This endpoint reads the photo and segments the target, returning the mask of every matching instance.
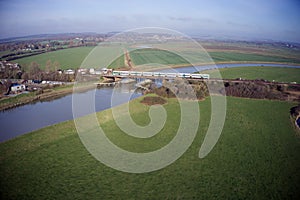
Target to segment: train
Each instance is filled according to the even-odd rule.
[[[209,79],[211,75],[207,74],[203,74],[185,73],[176,73],[152,72],[148,72],[130,71],[113,71],[112,74],[114,76],[124,76],[149,77],[154,77],[177,78],[175,77],[181,78],[200,79]]]

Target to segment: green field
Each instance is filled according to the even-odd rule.
[[[236,61],[240,61],[244,62],[247,61],[251,61],[256,62],[254,61],[267,62],[275,62],[294,63],[300,63],[300,59],[290,58],[288,58],[276,56],[263,55],[250,53],[246,53],[228,52],[209,52],[210,55],[214,61],[215,62],[221,62]]]
[[[263,79],[271,81],[282,82],[295,82],[300,83],[300,68],[295,68],[273,67],[235,67],[233,68],[223,68],[219,69],[219,71],[224,79],[234,79],[239,78],[252,80],[259,79]],[[211,78],[215,78],[219,76],[217,76],[217,71],[215,70],[208,70],[200,72],[203,73],[209,73]]]
[[[300,63],[300,59],[288,58],[274,56],[254,54],[255,53],[248,53],[226,52],[208,52],[209,56],[204,52],[186,51],[182,51],[182,53],[188,61],[176,54],[168,51],[156,49],[140,49],[129,52],[134,65],[140,65],[154,63],[159,63],[159,64],[172,66],[173,65],[186,65],[190,63],[188,62],[193,62],[193,64],[203,64],[209,62],[233,62],[231,61],[240,62],[273,62],[294,63]]]
[[[18,63],[22,66],[29,66],[31,62],[37,62],[40,66],[43,70],[44,69],[47,61],[51,60],[53,64],[55,61],[59,62],[61,69],[72,69],[79,68],[84,59],[90,52],[94,47],[80,47],[76,48],[72,48],[54,51],[33,56],[23,58],[15,60],[13,61]]]
[[[134,65],[141,65],[151,63],[158,63],[166,65],[174,65],[187,64],[187,60],[186,62],[184,59],[177,55],[171,52],[163,50],[155,49],[150,49],[146,48],[148,49],[141,49],[135,50],[130,52],[130,56]]]
[[[186,153],[179,159],[169,166],[158,171],[144,174],[132,174],[117,171],[102,164],[93,158],[82,144],[76,132],[73,121],[65,122],[33,132],[4,143],[0,144],[0,191],[1,199],[250,199],[297,199],[300,194],[300,143],[299,138],[296,134],[289,116],[289,109],[296,104],[287,102],[245,99],[228,97],[227,115],[225,125],[220,139],[210,154],[203,159],[198,159],[198,152],[209,124],[210,112],[210,103],[209,99],[199,102],[201,113],[200,127],[193,143]],[[109,138],[117,145],[125,149],[137,152],[147,152],[161,147],[168,143],[173,137],[178,125],[173,125],[180,120],[178,102],[170,98],[165,106],[168,116],[166,125],[162,132],[149,139],[135,139],[122,133],[111,118],[110,109],[97,114],[100,121]],[[139,124],[147,124],[149,120],[147,111],[149,107],[139,103],[142,97],[131,102],[131,110],[134,120]]]
[[[8,54],[13,53],[12,51],[8,50],[4,51],[0,51],[0,57],[1,57]]]
[[[244,61],[255,62],[281,62],[296,63],[300,63],[299,54],[299,50],[283,48],[284,47],[273,44],[268,44],[258,45],[255,43],[249,43],[245,42],[237,43],[215,41],[213,42],[198,41],[199,43],[197,44],[191,41],[186,41],[184,42],[173,42],[167,43],[155,44],[154,47],[164,49],[168,49],[171,51],[180,53],[187,55],[187,57],[190,57],[192,62],[196,62],[200,60],[199,53],[202,57],[206,57],[204,52],[207,51],[211,57],[215,62],[222,62],[239,61],[246,62]],[[203,46],[199,48],[199,44]],[[206,58],[203,59],[207,60]]]
[[[77,68],[82,67],[92,68],[105,67],[103,63],[107,57],[110,59],[106,64],[111,68],[118,68],[124,66],[124,56],[121,56],[116,59],[115,57],[109,57],[115,54],[112,54],[121,50],[115,47],[102,49],[93,47],[78,47],[76,48],[71,48],[62,50],[54,51],[38,55],[15,60],[13,61],[18,63],[22,66],[29,66],[31,62],[35,61],[39,64],[42,69],[44,69],[47,61],[51,60],[53,64],[56,61],[60,63],[61,69],[73,69]]]
[[[124,55],[121,56],[116,59],[112,61],[114,62],[111,62],[111,63],[108,68],[116,69],[124,67],[125,63],[124,65]]]
[[[44,69],[47,61],[51,60],[53,64],[55,61],[59,62],[62,69],[79,68],[86,57],[87,57],[94,47],[80,47],[74,48],[61,50],[45,53],[38,55],[27,57],[15,60],[13,61],[18,63],[22,66],[29,66],[31,62],[35,61],[39,64],[42,69]],[[186,60],[179,56],[174,53],[168,51],[155,49],[139,49],[130,52],[130,56],[132,61],[135,66],[147,64],[156,63],[163,65],[177,66],[190,64]],[[296,59],[280,57],[247,53],[227,52],[209,52],[210,55],[214,62],[226,62],[237,61],[245,62],[243,61],[254,62],[279,62],[300,63],[300,59]],[[120,56],[119,58],[114,57],[110,57],[111,53],[122,51],[123,50],[119,47],[112,46],[111,49],[102,49],[104,50],[90,61],[89,60],[88,66],[83,67],[105,67],[107,62],[103,62],[102,60],[107,58],[111,59],[109,63],[113,61],[109,68],[117,68],[124,67],[124,56]],[[198,58],[200,54],[193,52],[183,51],[184,55],[186,55],[186,58],[193,62],[200,64],[202,58]],[[208,57],[204,56],[203,62],[207,62],[210,61]]]

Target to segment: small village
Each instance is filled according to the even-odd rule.
[[[42,91],[43,89],[47,89],[56,87],[64,85],[69,85],[74,83],[76,76],[82,80],[93,80],[98,79],[101,74],[106,72],[107,70],[106,68],[102,68],[101,70],[93,68],[80,68],[76,70],[72,69],[67,69],[65,70],[59,69],[54,72],[47,72],[39,70],[29,76],[19,64],[7,61],[0,61],[0,99],[6,97],[15,96],[23,93],[27,93],[35,91]]]

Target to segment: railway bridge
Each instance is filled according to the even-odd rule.
[[[181,73],[174,73],[154,72],[148,72],[130,71],[113,71],[113,72],[105,74],[102,74],[103,79],[112,80],[115,82],[120,80],[124,78],[140,78],[159,79],[172,79],[177,78],[196,79],[209,79],[209,74],[201,74]]]

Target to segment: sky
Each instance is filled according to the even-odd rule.
[[[152,27],[158,27],[172,29],[194,37],[197,36],[212,36],[218,38],[240,39],[271,40],[293,42],[300,42],[300,0],[180,0],[81,0],[0,0],[0,38],[5,38],[48,33],[91,32],[103,33],[116,31],[120,32],[135,28]]]

